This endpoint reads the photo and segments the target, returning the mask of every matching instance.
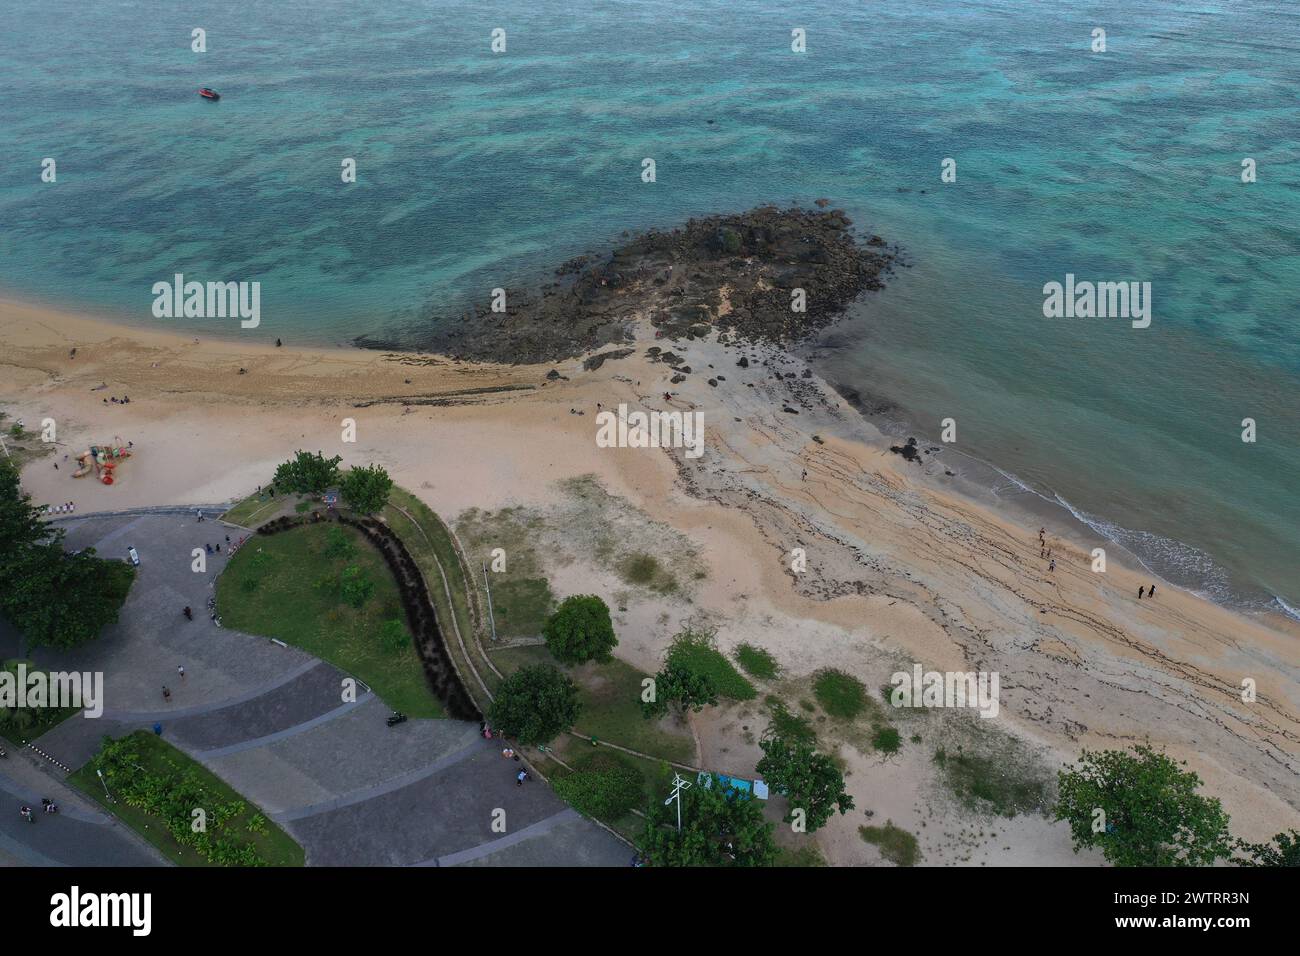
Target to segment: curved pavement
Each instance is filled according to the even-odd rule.
[[[298,650],[213,625],[200,612],[225,561],[225,533],[236,539],[244,533],[184,512],[80,516],[66,523],[69,547],[95,546],[104,557],[115,557],[132,543],[141,554],[141,570],[119,621],[91,645],[73,652],[41,652],[33,656],[46,669],[104,671],[106,712],[97,720],[72,717],[36,742],[59,761],[74,768],[88,761],[105,733],[115,736],[160,722],[167,740],[199,760],[279,823],[305,847],[309,865],[626,865],[632,852],[621,841],[571,810],[543,783],[515,784],[518,763],[502,758],[499,747],[481,737],[477,725],[451,720],[413,720],[389,729],[386,704],[363,688],[356,702],[342,700],[343,672]],[[146,865],[162,858],[89,802],[68,792],[56,797],[69,811],[29,826],[13,811],[11,821],[0,813],[0,860],[29,865]],[[204,574],[190,570],[191,548],[221,542],[223,554],[208,556]],[[0,801],[25,789],[6,780],[6,762],[0,762]],[[187,604],[196,609],[196,620],[188,623],[178,611]],[[0,649],[7,657],[17,652],[0,634]],[[160,697],[163,683],[173,691],[168,705]],[[51,764],[41,765],[47,777],[61,774]],[[176,665],[186,666],[185,682],[178,681]],[[40,762],[27,751],[20,760]]]

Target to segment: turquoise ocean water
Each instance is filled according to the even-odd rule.
[[[492,286],[528,281],[568,256],[616,241],[620,233],[702,214],[827,196],[870,231],[902,244],[913,266],[823,340],[815,361],[833,378],[895,402],[908,426],[936,439],[942,417],[957,419],[959,449],[992,463],[1051,500],[1059,499],[1171,580],[1248,607],[1300,606],[1300,11],[1292,0],[1067,0],[884,3],[613,0],[598,3],[291,0],[155,3],[133,0],[0,5],[0,291],[98,310],[129,323],[297,342],[336,343],[454,308]],[[191,278],[262,282],[262,328],[242,333],[230,321],[153,319],[151,285],[179,271]],[[1119,319],[1044,319],[1042,285],[1070,272],[1082,279],[1151,281],[1154,320],[1142,331]],[[343,158],[357,159],[358,183],[340,183]],[[190,52],[192,28],[207,30],[208,53]],[[57,159],[58,183],[39,181],[44,157]],[[640,182],[641,158],[656,159],[658,182]],[[939,182],[944,157],[957,159],[957,183]],[[1093,28],[1107,30],[1107,52],[1089,51]],[[507,53],[491,54],[490,32],[505,29]],[[1244,157],[1257,161],[1258,182],[1240,182]],[[794,27],[807,30],[807,53],[790,51]],[[1258,422],[1258,442],[1239,439],[1245,417]],[[203,84],[224,94],[214,105],[196,97]]]

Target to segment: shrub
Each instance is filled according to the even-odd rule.
[[[912,867],[921,857],[916,836],[888,822],[882,827],[860,825],[859,834],[863,840],[878,847],[883,857],[901,867]]]
[[[331,557],[347,560],[353,557],[356,553],[356,546],[344,529],[337,525],[333,525],[326,531],[326,554]]]
[[[580,812],[585,815],[612,822],[625,815],[644,801],[643,782],[639,773],[634,769],[611,758],[603,756],[587,767],[566,776],[554,779],[553,786],[558,794]]]
[[[813,687],[815,696],[825,712],[831,716],[846,719],[852,719],[860,714],[866,706],[866,695],[864,686],[858,679],[847,673],[833,669],[825,669],[815,674]]]
[[[757,696],[757,691],[717,648],[714,629],[687,624],[674,638],[665,657],[666,664],[679,666],[688,672],[707,676],[720,696],[736,700],[751,700]]]
[[[891,727],[879,727],[873,735],[872,744],[877,751],[888,754],[897,753],[901,745],[901,739],[898,731]]]
[[[359,566],[353,565],[344,569],[339,580],[339,594],[342,602],[354,608],[360,609],[373,593],[375,586],[373,581],[369,579]]]
[[[735,653],[736,659],[743,669],[750,675],[761,679],[770,680],[776,677],[779,669],[774,657],[766,650],[746,643],[739,645]]]

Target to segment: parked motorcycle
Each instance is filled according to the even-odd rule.
[[[406,715],[400,712],[395,712],[387,718],[386,723],[390,727],[403,723],[408,719]]]

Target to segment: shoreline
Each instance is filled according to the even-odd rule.
[[[83,310],[70,311],[14,296],[0,289],[0,329],[4,318],[16,314],[26,325],[49,321],[69,328],[68,342],[96,345],[125,339],[161,352],[196,349],[203,358],[245,356],[271,361],[291,354],[334,362],[344,369],[363,356],[377,356],[419,366],[455,368],[468,379],[485,383],[425,395],[417,388],[395,388],[390,374],[383,394],[361,393],[350,399],[358,409],[379,404],[439,404],[530,387],[529,363],[507,363],[461,359],[400,345],[384,348],[347,343],[289,348],[241,339],[237,331],[200,337],[173,330],[150,330],[100,317]],[[948,490],[977,507],[1006,512],[1018,524],[1040,523],[1078,543],[1117,549],[1128,566],[1155,578],[1167,588],[1175,588],[1247,619],[1260,620],[1273,627],[1300,625],[1300,608],[1288,608],[1286,600],[1261,588],[1258,593],[1271,599],[1263,604],[1233,595],[1224,601],[1204,590],[1168,579],[1142,556],[1085,520],[1058,494],[1055,501],[992,462],[956,449],[943,449],[962,458],[984,473],[978,477],[963,473],[952,474]],[[865,428],[859,440],[883,452],[906,435],[925,435],[898,414],[903,410],[891,402],[846,383],[823,378],[824,384],[857,413]],[[741,343],[742,346],[773,348],[816,369],[816,356],[803,344]],[[998,495],[993,474],[1020,489],[1016,500]],[[621,350],[617,341],[592,349],[592,356]],[[369,380],[376,363],[356,362],[371,367],[356,377]],[[531,367],[564,365],[564,360],[551,360]],[[237,400],[235,393],[225,393],[225,400]],[[943,462],[934,457],[922,466]],[[583,361],[591,356],[579,355],[571,360]],[[0,369],[11,364],[0,358]],[[1103,516],[1090,516],[1107,524]]]
[[[531,367],[469,364],[430,354],[264,346],[133,330],[0,300],[6,411],[36,421],[51,414],[70,446],[119,434],[137,444],[113,488],[70,482],[41,458],[24,468],[23,483],[36,501],[76,499],[78,517],[96,510],[236,499],[261,483],[294,448],[338,448],[348,464],[377,463],[449,521],[471,507],[546,506],[563,478],[593,474],[612,494],[691,539],[711,570],[693,601],[631,601],[617,620],[620,658],[653,673],[676,620],[697,612],[722,625],[723,647],[749,642],[768,648],[791,676],[833,665],[860,675],[868,687],[881,683],[900,659],[952,670],[996,670],[1003,675],[1002,726],[1041,749],[1047,763],[1077,760],[1079,747],[1098,749],[1146,739],[1190,764],[1251,840],[1300,824],[1300,669],[1293,663],[1300,626],[1278,615],[1238,613],[1171,586],[1155,601],[1136,602],[1136,588],[1151,577],[1116,555],[1104,576],[1086,572],[1087,542],[1049,524],[1060,563],[1054,575],[1040,566],[1036,527],[1009,503],[971,498],[885,449],[889,439],[792,354],[778,346],[691,340],[679,349],[697,372],[674,384],[675,369],[647,353],[660,346],[649,323],[638,325],[632,352],[592,368],[580,358]],[[703,410],[707,453],[696,461],[665,450],[599,450],[594,443],[596,402],[615,407],[621,401],[648,409]],[[873,762],[842,746],[859,802],[919,827]],[[723,715],[702,722],[704,745],[741,773],[752,756]],[[557,594],[623,586],[597,568],[554,569]],[[854,824],[827,827],[837,862],[863,862]],[[1068,862],[1058,828],[1041,827],[1030,859]],[[793,545],[808,549],[809,574],[792,574],[783,557]],[[1243,673],[1258,681],[1260,706],[1246,708],[1237,698]],[[358,444],[335,446],[344,417],[358,422]],[[911,783],[934,771],[915,761],[904,763]],[[130,405],[103,405],[101,394],[131,394]],[[105,393],[88,391],[103,379],[113,383]]]
[[[1218,596],[1203,579],[1199,584],[1174,580],[1167,569],[1158,568],[1156,558],[1143,555],[1105,531],[1103,525],[1133,536],[1154,533],[1113,523],[1104,516],[1084,512],[1051,487],[1038,488],[990,460],[956,448],[943,448],[949,457],[959,457],[968,468],[952,475],[955,492],[985,507],[1014,511],[1022,521],[1040,522],[1060,533],[1070,533],[1076,540],[1119,551],[1127,562],[1135,565],[1167,587],[1175,587],[1244,616],[1276,617],[1300,624],[1300,608],[1292,607],[1284,598],[1257,584],[1252,595],[1224,586]],[[876,443],[888,448],[893,440],[899,442],[916,435],[923,446],[936,443],[910,421],[902,409],[888,400],[864,394],[855,386],[827,379],[827,383],[881,435]],[[1213,570],[1228,574],[1214,556],[1182,541],[1157,535],[1160,544],[1171,544],[1183,552],[1203,555],[1210,561]],[[1014,488],[1011,498],[999,493],[999,486]],[[803,356],[816,369],[816,357]],[[946,464],[936,457],[927,464]]]

